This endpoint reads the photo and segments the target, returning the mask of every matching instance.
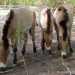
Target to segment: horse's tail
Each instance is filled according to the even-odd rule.
[[[7,50],[9,46],[8,38],[7,35],[8,37],[8,32],[10,25],[12,18],[13,20],[14,14],[13,10],[11,10],[8,18],[5,23],[3,30],[3,36],[2,37],[4,49]]]

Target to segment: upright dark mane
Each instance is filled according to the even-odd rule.
[[[47,9],[47,31],[48,33],[51,32],[50,25],[51,27],[51,14],[50,9]]]
[[[64,16],[63,14],[64,18],[61,22],[60,20],[60,24],[59,22],[60,25],[63,29],[64,30],[63,35],[63,40],[66,40],[67,36],[67,23],[69,20],[69,16],[67,12],[67,9],[63,7],[61,7],[57,10],[64,12]]]
[[[7,38],[8,32],[8,31],[11,21],[14,16],[14,13],[11,9],[10,14],[8,18],[5,23],[3,30],[3,37],[2,35],[3,45],[6,50],[7,50],[9,46],[8,37]]]

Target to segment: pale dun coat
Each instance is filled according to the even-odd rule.
[[[27,33],[30,27],[32,27],[33,28],[32,33],[33,33],[32,36],[33,45],[34,49],[33,47],[34,52],[36,52],[35,41],[35,37],[34,32],[35,34],[34,29],[36,24],[37,23],[33,21],[36,21],[36,17],[38,12],[37,13],[38,9],[37,7],[30,7],[26,6],[28,7],[13,8],[7,11],[10,11],[3,17],[7,19],[5,21],[4,19],[4,24],[2,24],[2,30],[1,34],[2,33],[4,28],[4,32],[2,36],[0,36],[1,37],[0,44],[1,42],[0,51],[0,67],[6,67],[7,59],[8,55],[9,43],[9,39],[11,39],[11,43],[12,43],[14,47],[15,43],[14,39],[16,38],[12,37],[13,34],[15,34],[17,27],[20,26],[21,27],[22,26],[24,30],[24,34],[25,32],[24,37],[24,45],[26,45],[27,41],[27,37],[28,39],[27,34],[29,33]],[[17,59],[15,55],[17,54],[15,52],[18,50],[15,50],[14,55],[15,53],[13,62],[16,63]],[[5,48],[4,45],[5,43],[6,45],[5,41],[7,41],[8,47],[7,45],[7,50],[5,45]],[[24,52],[25,48],[22,52],[24,55]],[[6,25],[7,27],[8,28],[5,27]],[[5,12],[4,10],[3,12]]]

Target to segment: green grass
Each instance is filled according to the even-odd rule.
[[[69,3],[73,4],[74,6],[75,4],[75,0],[69,0]]]

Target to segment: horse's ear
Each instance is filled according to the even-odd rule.
[[[65,12],[67,12],[67,9],[65,7]]]
[[[47,10],[47,14],[51,14],[51,11],[49,7]]]

